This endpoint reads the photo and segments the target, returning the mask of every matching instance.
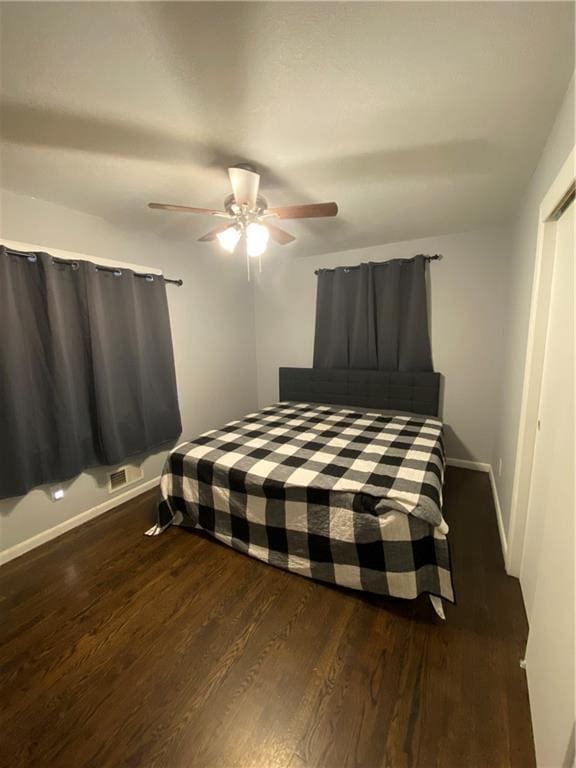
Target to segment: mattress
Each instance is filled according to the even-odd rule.
[[[239,551],[273,565],[307,577],[353,589],[408,599],[426,593],[454,601],[446,523],[442,515],[442,490],[445,465],[441,421],[435,417],[404,413],[389,413],[319,404],[280,402],[174,448],[167,460],[161,480],[161,497],[155,534],[172,525],[202,530]]]

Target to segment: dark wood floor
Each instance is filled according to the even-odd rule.
[[[437,620],[426,597],[412,602],[373,598],[325,586],[267,566],[193,533],[172,529],[156,539],[142,536],[153,515],[154,494],[144,495],[0,569],[0,609],[2,613],[0,761],[4,767],[163,766],[170,768],[343,768],[347,766],[406,768],[485,768],[534,765],[525,673],[519,667],[527,630],[518,583],[505,575],[487,475],[450,468],[447,480],[445,513],[452,527],[453,564],[458,605],[446,607],[447,623]]]

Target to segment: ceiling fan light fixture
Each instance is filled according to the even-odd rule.
[[[239,229],[236,225],[233,225],[218,233],[217,238],[223,249],[230,253],[233,253],[241,237],[241,233]]]
[[[278,245],[285,246],[295,241],[296,237],[275,224],[277,220],[292,220],[334,217],[339,212],[336,202],[291,205],[269,208],[267,200],[260,194],[260,175],[251,165],[239,164],[228,168],[228,172],[232,193],[225,198],[223,210],[195,207],[180,204],[152,202],[148,204],[150,208],[211,216],[227,220],[219,226],[213,228],[197,239],[198,242],[205,243],[217,240],[226,252],[233,253],[242,239],[242,253],[253,258],[259,258],[266,250],[270,239]]]
[[[251,257],[257,257],[263,254],[266,250],[270,234],[266,226],[256,222],[251,222],[246,228],[246,242],[248,255]]]

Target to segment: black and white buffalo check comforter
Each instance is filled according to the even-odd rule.
[[[338,406],[281,402],[204,435],[171,451],[163,473],[157,526],[149,533],[159,533],[170,524],[202,529],[230,546],[273,565],[313,578],[345,587],[404,598],[413,598],[424,592],[454,601],[446,525],[441,514],[444,465],[441,422],[433,417],[362,412]]]

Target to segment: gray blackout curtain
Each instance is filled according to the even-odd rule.
[[[371,369],[411,372],[433,370],[428,326],[426,280],[425,273],[426,263],[424,255],[409,259],[398,259],[380,263],[364,263],[354,267],[342,267],[320,271],[318,275],[316,321],[314,352],[314,368]]]
[[[176,439],[181,430],[166,291],[163,279],[138,276],[130,270],[104,271],[89,262],[58,263],[47,253],[18,254],[0,246],[0,498],[21,495],[37,485],[65,480],[92,466],[116,464]]]

